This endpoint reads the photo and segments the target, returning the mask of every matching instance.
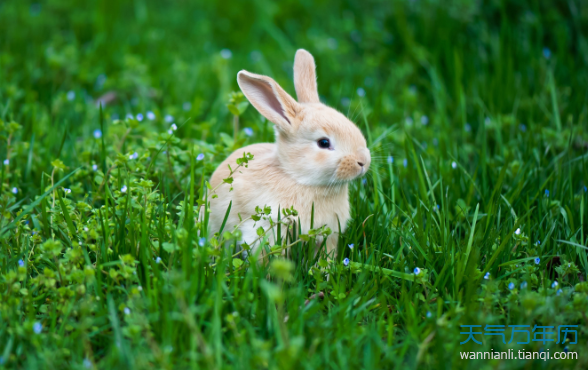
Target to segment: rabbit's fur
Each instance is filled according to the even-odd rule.
[[[228,165],[235,169],[237,159],[247,152],[254,155],[247,168],[241,168],[234,174],[233,191],[230,184],[222,184],[216,189],[217,198],[210,200],[210,231],[218,232],[231,200],[233,204],[224,230],[231,230],[240,223],[239,214],[243,220],[256,213],[255,206],[271,206],[273,219],[277,220],[278,208],[284,209],[292,206],[298,211],[302,233],[307,233],[310,227],[311,210],[314,202],[314,228],[326,225],[334,232],[327,239],[327,252],[336,250],[339,226],[343,232],[350,217],[348,194],[348,182],[365,174],[369,167],[371,159],[365,138],[355,124],[342,114],[320,102],[317,89],[314,58],[306,51],[301,49],[296,52],[294,67],[294,79],[298,102],[289,95],[270,77],[255,74],[242,70],[237,75],[238,84],[246,97],[259,112],[275,125],[276,142],[256,144],[236,150],[216,169],[211,180],[212,188],[217,187],[230,173]],[[256,231],[259,226],[268,227],[270,222],[249,220],[240,226],[243,241],[249,244],[258,238]],[[329,148],[321,148],[317,142],[322,139],[329,139]]]

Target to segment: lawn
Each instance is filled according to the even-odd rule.
[[[19,0],[0,3],[0,369],[173,369],[508,368],[587,368],[588,260],[588,8],[583,1],[314,1],[136,1]],[[248,144],[274,141],[273,126],[240,96],[236,78],[239,69],[270,76],[293,96],[292,63],[297,48],[306,48],[316,59],[320,100],[346,114],[364,133],[373,158],[368,175],[350,183],[351,218],[334,255],[327,255],[317,236],[333,232],[317,224],[307,235],[294,228],[269,245],[269,230],[259,230],[268,257],[262,264],[237,252],[238,230],[208,231],[205,212],[211,174],[230,153]],[[577,353],[578,359],[462,359],[461,352],[508,351],[540,354]],[[577,325],[564,341],[561,326]],[[261,203],[258,214],[242,217],[268,217]],[[281,208],[284,218],[297,212]]]

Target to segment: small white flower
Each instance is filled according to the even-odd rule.
[[[190,102],[184,102],[182,106],[184,111],[189,111],[191,109],[192,105]]]
[[[140,113],[136,115],[136,120],[140,122],[142,121],[144,117],[143,114]]]
[[[93,164],[92,167],[93,171],[97,171],[98,170],[98,166],[95,164]]]
[[[97,139],[101,138],[102,137],[102,133],[100,129],[96,129],[93,133],[93,136]]]
[[[421,118],[421,122],[423,125],[427,125],[429,121],[428,117],[425,115],[424,114]]]
[[[84,227],[83,229],[86,233],[87,231],[88,233],[89,229],[88,227]]]
[[[232,54],[231,50],[225,48],[220,51],[220,54],[223,59],[228,59],[232,58]]]
[[[143,290],[142,286],[138,286],[138,289],[137,287],[138,291],[142,291]]]
[[[452,166],[453,169],[456,169],[457,167],[457,163],[456,162],[452,162],[451,166]]]
[[[129,308],[127,307],[125,307],[124,310],[125,315],[130,315],[131,312]]]
[[[171,129],[174,131],[176,131],[178,127],[177,126],[174,122],[171,126]]]
[[[174,119],[173,116],[172,116],[168,114],[167,116],[166,114],[164,120],[168,123],[172,123]]]
[[[244,132],[246,136],[251,137],[253,134],[253,129],[248,127],[246,127],[245,129],[244,127]]]
[[[198,161],[203,160],[205,156],[203,153],[200,153],[196,158]]]
[[[156,259],[156,263],[158,264],[161,263],[162,260],[161,257],[158,256]]]
[[[359,97],[364,97],[366,94],[365,90],[361,87],[357,88],[356,92]]]
[[[154,120],[156,118],[155,114],[151,111],[149,111],[146,113],[146,117],[150,120]]]
[[[520,228],[517,228],[517,230],[515,232],[516,235],[520,235],[521,233],[521,232]]]
[[[12,193],[15,194],[19,193],[18,192],[18,188],[14,187],[12,189]]]
[[[75,95],[76,95],[74,91],[73,90],[68,92],[67,93],[67,100],[71,101],[75,99]]]
[[[10,160],[9,159],[5,159],[3,162],[4,165],[8,166],[10,162]]]
[[[124,185],[123,186],[121,189],[121,191],[122,193],[126,193],[128,188],[126,187],[128,186]]]
[[[133,160],[138,158],[138,156],[139,156],[137,152],[135,152],[129,156],[129,159]]]
[[[63,188],[65,194],[69,194],[71,193],[71,189],[67,188]]]

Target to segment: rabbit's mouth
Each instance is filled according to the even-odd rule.
[[[336,172],[336,176],[339,180],[344,181],[351,181],[360,177],[364,175],[368,171],[369,167],[369,158],[359,158],[355,156],[351,155],[343,158],[340,162]]]

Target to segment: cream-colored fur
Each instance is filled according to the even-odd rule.
[[[255,206],[272,206],[272,219],[277,220],[278,206],[282,209],[293,206],[299,213],[302,232],[307,233],[310,228],[311,209],[314,202],[314,228],[326,225],[334,232],[327,240],[327,252],[332,252],[337,244],[339,223],[343,232],[349,219],[348,182],[365,174],[368,170],[371,158],[365,139],[359,129],[341,113],[320,103],[317,89],[314,58],[306,51],[301,49],[296,52],[294,67],[294,79],[298,102],[289,95],[271,78],[243,71],[238,72],[237,80],[244,94],[255,108],[276,126],[276,143],[255,144],[236,150],[216,169],[211,180],[212,188],[217,187],[230,173],[228,166],[236,168],[236,160],[248,151],[255,156],[247,168],[242,168],[234,174],[233,191],[229,191],[231,185],[221,184],[216,191],[218,198],[210,200],[210,230],[216,233],[219,229],[231,200],[233,204],[224,230],[231,230],[240,223],[239,215],[245,219],[256,213]],[[257,239],[256,229],[260,226],[266,229],[270,222],[262,220],[257,222],[250,220],[240,226],[244,241],[250,244]],[[320,148],[318,142],[322,139],[329,139],[330,148]]]

